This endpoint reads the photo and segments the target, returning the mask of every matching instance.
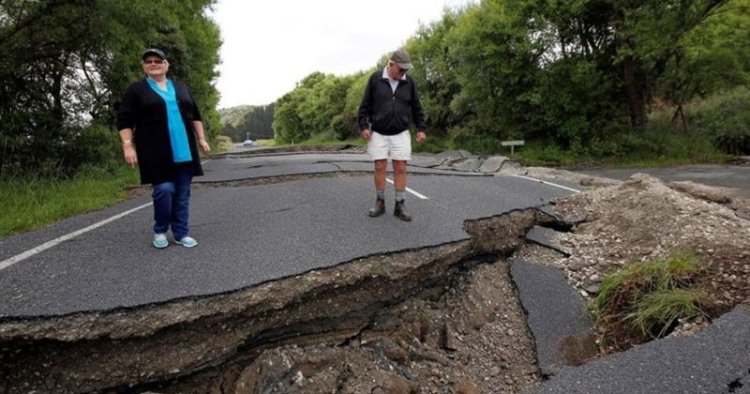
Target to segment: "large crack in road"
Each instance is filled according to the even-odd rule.
[[[532,209],[464,223],[470,240],[421,249],[361,258],[329,269],[315,271],[229,293],[200,298],[187,298],[157,305],[98,313],[84,313],[53,318],[10,321],[0,323],[0,391],[10,393],[47,392],[196,392],[443,392],[449,385],[454,392],[515,392],[538,383],[540,376],[535,359],[533,342],[511,281],[506,258],[524,245],[526,233],[537,223],[551,223],[552,217]]]

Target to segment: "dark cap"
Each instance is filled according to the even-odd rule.
[[[165,54],[162,50],[155,48],[149,48],[144,51],[142,55],[142,59],[144,59],[149,56],[157,56],[161,58],[162,60],[166,60],[166,58]]]
[[[402,69],[408,70],[413,67],[410,57],[408,53],[402,49],[398,49],[391,56],[390,60],[398,65]]]

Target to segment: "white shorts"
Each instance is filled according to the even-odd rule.
[[[378,160],[387,159],[405,161],[411,160],[411,138],[409,129],[395,135],[383,135],[374,131],[371,133],[371,137],[367,149],[368,154],[372,160]]]

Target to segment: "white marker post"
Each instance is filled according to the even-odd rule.
[[[526,143],[525,142],[524,140],[511,140],[507,141],[501,141],[501,145],[504,146],[510,146],[511,148],[511,157],[513,156],[514,152],[514,147],[517,146],[522,146]]]

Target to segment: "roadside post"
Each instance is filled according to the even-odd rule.
[[[524,140],[510,140],[506,141],[501,141],[501,145],[504,146],[510,146],[511,148],[511,152],[510,156],[512,157],[514,153],[514,147],[517,146],[522,146],[526,143],[525,142]]]

